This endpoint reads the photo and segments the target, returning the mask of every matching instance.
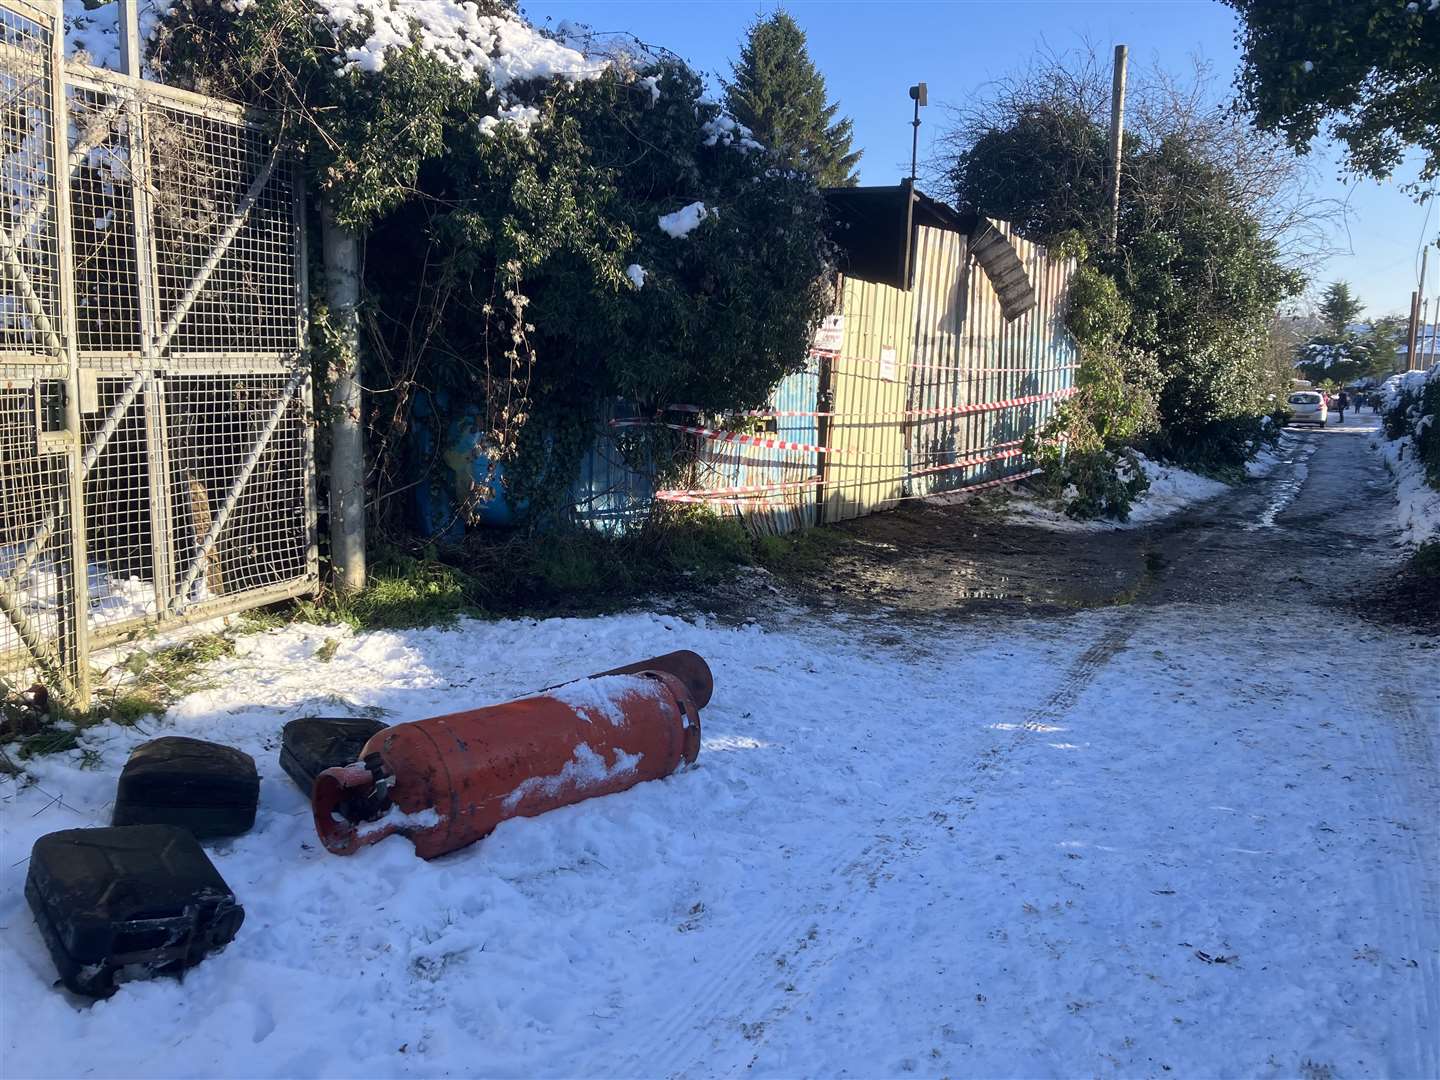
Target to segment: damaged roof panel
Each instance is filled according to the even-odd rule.
[[[1006,321],[1012,321],[1036,305],[1036,293],[1017,252],[1002,232],[988,219],[960,213],[946,204],[923,194],[907,181],[899,185],[835,188],[824,190],[833,220],[831,238],[839,250],[842,271],[853,276],[907,291],[913,284],[916,229],[922,225],[960,233],[968,238],[969,248],[985,271],[997,293]]]

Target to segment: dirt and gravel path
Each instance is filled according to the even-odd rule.
[[[1219,498],[1146,528],[1058,531],[1012,519],[991,500],[943,508],[920,503],[837,527],[854,539],[822,577],[798,583],[801,594],[813,606],[846,610],[884,605],[898,614],[945,613],[950,616],[1057,613],[1133,602],[1256,603],[1290,606],[1349,606],[1365,600],[1393,573],[1399,548],[1387,475],[1368,443],[1375,433],[1375,421],[1367,415],[1343,426],[1287,432],[1283,461],[1267,475],[1246,480]]]

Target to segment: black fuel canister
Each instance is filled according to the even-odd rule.
[[[118,781],[112,825],[167,824],[183,826],[202,840],[243,834],[254,825],[258,803],[259,777],[253,758],[238,749],[189,737],[167,736],[141,744],[131,754]]]
[[[186,829],[165,824],[64,830],[41,837],[33,847],[23,891],[63,983],[76,994],[105,998],[114,993],[121,978],[180,973],[232,941],[244,920],[244,909],[192,834]]]
[[[315,778],[326,769],[343,766],[359,760],[363,746],[372,736],[385,729],[386,725],[374,720],[358,718],[306,717],[287,722],[283,729],[279,763],[308,799],[312,794]]]

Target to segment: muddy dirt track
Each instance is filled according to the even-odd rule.
[[[1375,436],[1374,420],[1366,416],[1343,426],[1287,433],[1284,461],[1266,476],[1249,479],[1215,500],[1150,527],[1057,530],[1016,522],[992,501],[941,508],[919,503],[837,526],[855,541],[841,550],[824,576],[798,585],[809,604],[838,609],[884,605],[898,614],[1044,614],[1130,603],[1246,603],[1361,609],[1393,579],[1400,554],[1388,477],[1368,442]]]

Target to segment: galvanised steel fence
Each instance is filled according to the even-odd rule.
[[[313,430],[309,368],[303,354],[306,298],[303,199],[299,171],[260,118],[235,105],[63,59],[63,34],[52,9],[17,0],[0,0],[0,521],[0,670],[18,683],[35,678],[75,704],[89,701],[91,650],[153,627],[220,615],[312,592],[318,581]]]

